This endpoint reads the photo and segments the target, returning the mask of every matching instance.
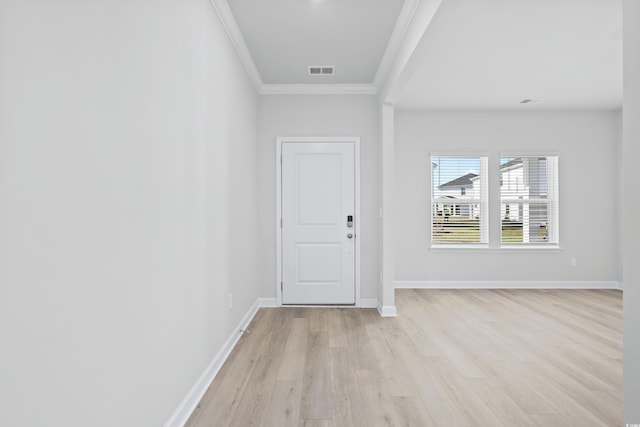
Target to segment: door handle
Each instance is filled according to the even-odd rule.
[[[353,234],[352,233],[348,233],[350,234],[347,234],[347,236],[349,239],[353,238]]]

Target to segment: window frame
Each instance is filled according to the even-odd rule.
[[[428,245],[430,251],[470,251],[479,250],[483,252],[496,251],[561,251],[560,204],[560,153],[553,151],[524,151],[492,152],[456,152],[448,151],[428,153],[429,167],[429,228]],[[481,163],[480,174],[481,179],[480,220],[480,243],[442,243],[434,242],[433,236],[434,230],[434,193],[433,188],[434,182],[434,157],[449,158],[466,158],[475,157],[479,158]],[[548,217],[548,230],[549,236],[547,242],[529,242],[525,243],[515,242],[502,242],[502,204],[501,193],[502,175],[499,160],[504,157],[544,157],[552,160],[554,170],[547,167],[548,194],[546,199],[527,199],[528,202],[539,202],[547,205]],[[555,174],[553,181],[549,176],[550,172]]]
[[[499,243],[501,249],[539,249],[544,250],[560,248],[560,238],[559,207],[560,203],[559,192],[560,182],[559,154],[556,152],[528,152],[500,152],[498,155],[498,172],[502,177],[502,174],[500,162],[502,158],[526,158],[537,157],[546,159],[546,171],[547,193],[546,198],[530,198],[528,199],[502,198],[501,189],[502,185],[499,186],[497,192],[498,215]],[[547,242],[503,242],[502,233],[502,206],[505,202],[509,204],[517,204],[521,203],[546,205],[547,209]]]
[[[476,152],[431,152],[429,155],[430,174],[429,175],[429,231],[429,245],[432,250],[447,249],[476,249],[480,248],[484,249],[489,247],[489,229],[490,225],[489,210],[489,193],[488,189],[489,173],[489,154]],[[437,203],[434,198],[434,158],[478,158],[480,163],[480,168],[478,176],[480,177],[480,199],[469,199],[471,204],[477,204],[480,212],[479,227],[479,242],[449,243],[434,242],[434,203]]]

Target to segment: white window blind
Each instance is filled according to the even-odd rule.
[[[558,207],[558,158],[554,156],[500,156],[500,193],[501,215],[501,241],[503,245],[558,245],[559,218]]]
[[[431,199],[431,235],[432,245],[469,245],[486,244],[488,239],[487,220],[487,157],[431,156],[432,176]]]

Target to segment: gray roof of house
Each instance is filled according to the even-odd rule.
[[[523,163],[521,158],[515,158],[501,165],[500,164],[500,169],[507,168],[508,168],[515,165]]]
[[[473,185],[471,179],[477,177],[478,175],[474,173],[469,173],[457,178],[439,186],[438,189],[443,190],[441,189],[451,187],[455,188],[469,186]],[[511,160],[501,165],[500,164],[500,169],[505,169],[522,163],[522,158],[515,158]]]
[[[465,175],[448,182],[439,186],[438,189],[442,189],[448,187],[459,187],[472,186],[474,183],[470,180],[478,176],[478,175],[474,173],[469,173]]]

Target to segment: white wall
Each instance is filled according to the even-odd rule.
[[[496,112],[471,113],[453,112],[396,112],[396,176],[397,228],[396,279],[400,281],[617,281],[621,279],[617,223],[618,153],[618,112],[550,112],[546,113]],[[500,151],[519,151],[555,152],[559,154],[560,192],[560,241],[562,250],[547,253],[498,250],[465,252],[430,251],[429,244],[430,152],[478,152],[490,155],[496,163]],[[570,257],[577,257],[577,267],[570,267]]]
[[[271,95],[259,97],[259,130],[260,220],[261,242],[260,256],[262,261],[261,268],[261,297],[276,297],[276,200],[275,137],[296,136],[359,136],[361,140],[361,234],[361,298],[377,298],[379,270],[378,259],[378,208],[379,204],[378,183],[378,119],[376,97],[368,95]]]
[[[256,146],[257,96],[208,0],[55,1],[5,0],[0,3],[0,293],[0,426],[159,426],[165,422],[258,296],[255,270],[245,266],[256,264],[254,240],[257,230]],[[234,310],[227,309],[226,295],[234,292]]]
[[[640,75],[640,0],[625,0],[623,5],[624,9],[624,89],[623,122],[623,175],[624,195],[623,199],[624,263],[624,272],[623,277],[625,285],[624,298],[624,383],[625,422],[631,424],[640,424],[640,362],[640,290],[640,251],[637,244],[640,239],[640,224],[637,219],[640,208],[640,188],[635,182],[640,154]]]

